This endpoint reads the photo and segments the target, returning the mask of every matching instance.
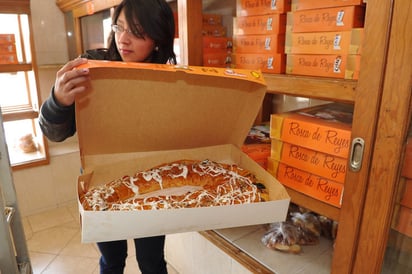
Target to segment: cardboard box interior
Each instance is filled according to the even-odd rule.
[[[290,199],[282,185],[239,149],[253,123],[264,97],[266,86],[262,75],[257,71],[224,69],[200,67],[178,68],[166,65],[152,65],[91,61],[87,66],[91,69],[92,88],[85,96],[76,100],[76,119],[82,165],[84,172],[78,179],[79,196],[87,187],[99,184],[167,162],[182,159],[208,159],[218,161],[235,163],[256,173],[270,191],[270,201],[252,204],[204,208],[137,211],[86,211],[80,206],[82,220],[82,242],[115,240],[190,231],[195,231],[280,221],[285,219]]]

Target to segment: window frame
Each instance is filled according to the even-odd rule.
[[[9,106],[3,106],[0,108],[3,122],[1,126],[5,129],[7,138],[7,128],[6,123],[27,120],[31,123],[30,129],[27,128],[27,132],[31,132],[36,140],[37,150],[35,153],[24,153],[15,149],[13,144],[7,143],[10,162],[12,170],[17,170],[35,166],[48,164],[50,160],[49,155],[48,143],[38,126],[37,120],[41,103],[40,100],[40,93],[38,73],[36,62],[32,24],[31,19],[30,0],[22,0],[6,1],[0,0],[0,14],[14,14],[18,16],[19,32],[20,45],[16,45],[16,51],[20,51],[21,55],[21,62],[14,64],[0,64],[0,73],[15,73],[20,72],[24,73],[28,104],[24,104]],[[23,15],[27,17],[27,22],[21,19]],[[12,162],[11,159],[19,159]],[[28,35],[24,35],[27,30]]]

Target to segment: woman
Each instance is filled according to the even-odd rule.
[[[109,48],[102,50],[94,50],[86,52],[82,57],[68,62],[56,73],[56,80],[50,96],[41,107],[39,123],[44,134],[52,141],[62,141],[73,135],[76,131],[74,101],[76,96],[86,91],[90,81],[88,69],[76,69],[79,65],[87,63],[87,59],[100,59],[116,61],[135,62],[166,63],[176,64],[176,59],[173,49],[174,32],[175,30],[173,13],[168,4],[163,0],[124,0],[116,7],[112,20],[112,30],[109,40]],[[164,257],[164,248],[165,236],[135,239],[136,257],[142,274],[151,273],[167,273],[166,264]],[[127,240],[97,243],[99,249],[101,253],[100,264],[100,273],[123,273],[127,252]]]

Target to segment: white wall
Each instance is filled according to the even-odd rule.
[[[66,38],[64,15],[57,6],[54,0],[31,0],[32,21],[36,52],[37,61],[38,65],[53,64],[62,64],[67,62],[68,58],[68,52]]]

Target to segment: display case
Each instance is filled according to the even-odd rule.
[[[326,205],[294,191],[289,191],[293,202],[339,221],[339,228],[333,254],[332,273],[376,273],[380,271],[388,237],[399,179],[399,164],[402,159],[408,122],[410,114],[411,90],[411,69],[409,63],[412,57],[411,51],[407,45],[411,39],[411,21],[406,15],[412,10],[407,1],[387,2],[369,1],[366,5],[363,50],[360,75],[357,81],[283,75],[265,75],[269,93],[289,95],[350,103],[354,105],[354,114],[352,128],[352,136],[354,153],[349,164],[361,168],[348,171],[345,183],[345,189],[341,209]],[[184,25],[191,25],[195,17],[187,17]],[[186,8],[184,4],[179,4],[179,11]],[[199,48],[189,44],[188,49]]]

